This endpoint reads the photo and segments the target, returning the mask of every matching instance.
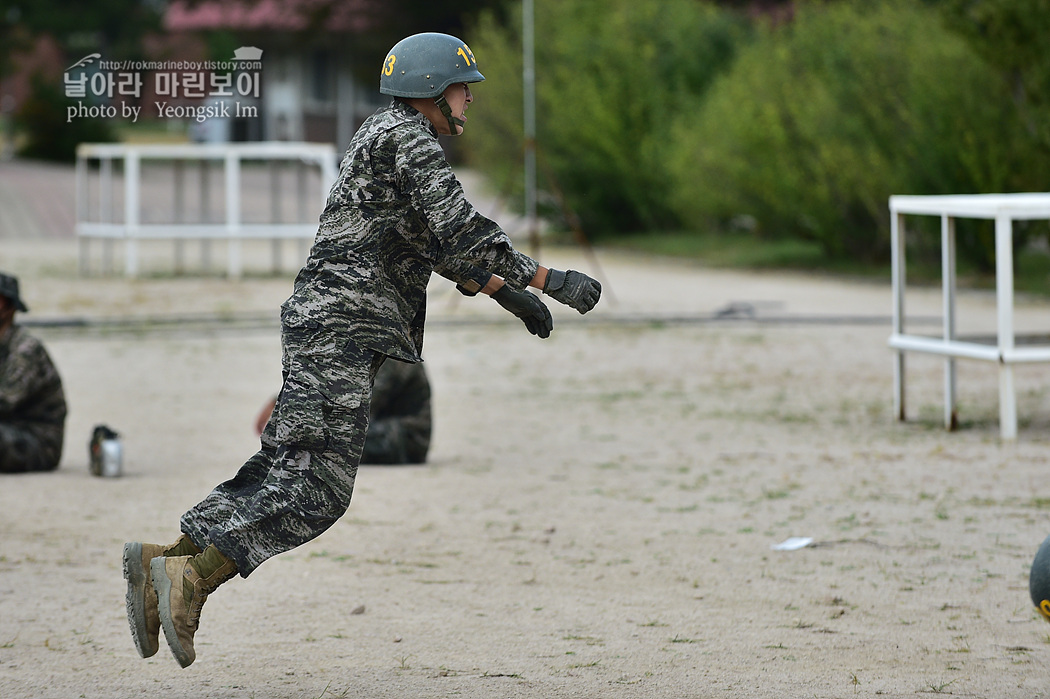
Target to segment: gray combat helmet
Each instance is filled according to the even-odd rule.
[[[1050,535],[1043,542],[1037,552],[1030,570],[1030,596],[1033,603],[1044,618],[1050,621]]]
[[[474,55],[466,43],[451,35],[439,33],[420,33],[400,40],[388,53],[382,65],[380,83],[380,93],[396,97],[419,98],[433,97],[448,121],[452,134],[456,134],[456,126],[464,123],[451,115],[451,111],[443,96],[444,90],[453,83],[471,83],[483,81],[485,77],[479,72]]]

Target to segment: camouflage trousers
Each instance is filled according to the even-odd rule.
[[[217,486],[205,499],[181,516],[181,530],[200,546],[212,544],[233,561],[244,578],[266,560],[316,538],[334,524],[348,509],[368,427],[370,396],[375,375],[386,356],[361,348],[346,338],[319,326],[283,328],[282,337],[283,384],[272,415],[261,436],[261,449],[244,464],[233,478]]]
[[[31,430],[0,423],[0,473],[14,473],[36,471],[48,471],[56,469],[60,460],[63,438],[62,426],[48,427],[49,439],[43,439]]]

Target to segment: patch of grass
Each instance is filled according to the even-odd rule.
[[[563,640],[576,641],[584,641],[588,646],[600,645],[604,645],[604,641],[599,638],[591,636],[583,636],[571,634],[563,637]]]
[[[710,266],[755,269],[770,269],[775,268],[808,270],[825,268],[827,264],[818,244],[797,240],[766,240],[744,233],[735,233],[731,235],[699,235],[695,233],[670,231],[636,234],[603,241],[604,246],[637,251],[652,255],[694,260]],[[862,269],[853,262],[842,267],[858,273]],[[883,273],[888,277],[889,271],[888,265]]]
[[[587,663],[582,663],[569,665],[567,669],[578,669],[592,667],[596,667],[600,664],[601,660],[597,660]]]
[[[338,697],[346,697],[349,692],[349,686],[340,694],[328,694],[328,691],[331,685],[331,682],[329,682],[322,691],[320,695],[318,695],[317,699],[323,699],[327,696]]]
[[[669,624],[662,622],[658,620],[652,620],[645,623],[639,624],[639,626],[644,627],[665,627],[669,626]]]
[[[940,683],[929,683],[920,691],[925,693],[930,692],[938,694],[943,692],[951,685],[959,679],[959,677],[948,682]]]
[[[690,644],[699,643],[700,639],[684,638],[677,635],[672,638],[668,641],[673,644],[681,643]]]
[[[460,676],[464,672],[442,666],[440,666],[436,675],[438,677],[455,677]]]
[[[890,265],[888,261],[864,263],[853,260],[828,260],[818,244],[813,241],[765,239],[744,230],[722,234],[691,231],[652,231],[602,239],[605,248],[631,251],[654,256],[692,261],[709,266],[726,268],[804,271],[890,281]],[[1042,296],[1050,295],[1047,280],[1050,276],[1050,251],[1034,246],[1015,252],[1015,291]],[[908,283],[923,285],[940,284],[940,262],[925,262],[909,254],[907,264]],[[977,270],[959,260],[957,272],[957,284],[962,288],[995,289],[995,271]]]

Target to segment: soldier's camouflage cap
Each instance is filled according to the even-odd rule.
[[[28,309],[19,294],[19,285],[16,277],[0,272],[0,295],[9,299],[13,302],[17,310],[27,313]]]

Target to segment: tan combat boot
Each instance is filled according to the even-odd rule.
[[[213,546],[209,545],[202,553],[192,556],[154,558],[150,564],[153,584],[158,598],[159,617],[166,641],[175,658],[184,669],[195,661],[193,638],[198,626],[202,607],[207,598],[219,585],[233,577],[237,572],[236,565]]]
[[[200,553],[200,549],[183,533],[175,543],[169,546],[136,542],[125,543],[123,555],[123,573],[128,585],[126,596],[126,605],[129,624],[134,643],[141,657],[148,658],[155,654],[159,647],[160,622],[157,604],[157,597],[152,584],[149,566],[152,558],[175,555],[192,555]]]

